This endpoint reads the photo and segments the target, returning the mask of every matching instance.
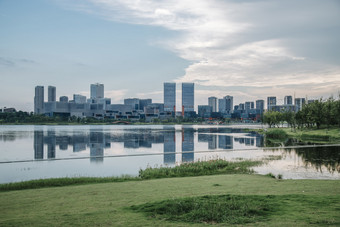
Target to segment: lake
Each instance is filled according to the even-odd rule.
[[[205,125],[105,125],[53,126],[35,126],[31,125],[17,126],[0,126],[0,183],[23,181],[34,179],[65,177],[76,177],[85,176],[96,177],[130,175],[138,177],[138,171],[147,167],[172,166],[185,162],[215,159],[220,158],[233,161],[244,159],[259,160],[265,160],[264,165],[252,168],[259,174],[273,173],[275,175],[282,174],[284,179],[340,179],[340,146],[307,146],[270,148],[264,147],[264,136],[254,133],[243,132],[243,128],[261,128],[261,125],[237,125],[227,126]]]

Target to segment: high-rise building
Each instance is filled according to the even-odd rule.
[[[238,110],[245,110],[245,104],[244,103],[240,103],[239,106]]]
[[[293,100],[292,102],[293,99],[292,96],[285,96],[284,99],[284,105],[292,105],[293,104]]]
[[[274,106],[276,106],[276,97],[267,97],[267,110],[269,111],[273,110]]]
[[[209,97],[208,100],[208,105],[212,107],[212,112],[217,112],[217,98],[215,97]]]
[[[303,98],[295,98],[294,102],[295,100],[295,108],[296,112],[300,111],[305,103],[305,100],[307,99]]]
[[[184,113],[187,112],[193,112],[194,110],[194,83],[182,83],[182,116],[184,116]]]
[[[228,96],[230,95],[226,96],[222,99],[219,99],[218,105],[218,109],[220,113],[228,113],[228,114],[232,113],[233,107],[233,96]]]
[[[59,102],[68,102],[68,97],[66,96],[60,96],[59,98]]]
[[[254,109],[254,102],[248,101],[250,102],[245,102],[245,110],[249,110]]]
[[[256,109],[259,113],[263,113],[264,109],[264,100],[256,100]]]
[[[52,86],[48,86],[48,102],[55,102],[56,100],[56,87]]]
[[[74,102],[77,103],[81,104],[86,103],[86,96],[85,96],[78,94],[74,94],[73,97]]]
[[[91,99],[95,99],[104,98],[104,84],[101,84],[97,83],[95,84],[91,84],[90,89],[90,97]]]
[[[164,83],[164,94],[163,92],[164,98],[164,111],[167,112],[171,112],[175,113],[176,111],[176,83]]]
[[[44,112],[44,86],[36,86],[35,89],[34,106],[34,113],[37,114],[43,114]]]

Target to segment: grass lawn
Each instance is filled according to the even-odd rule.
[[[260,219],[253,223],[244,223],[240,226],[318,226],[323,225],[340,226],[340,181],[318,180],[278,180],[265,176],[245,174],[232,174],[230,175],[219,175],[177,178],[168,178],[151,180],[103,183],[34,189],[16,191],[0,192],[0,226],[206,226],[212,223],[204,223],[184,222],[176,220],[168,220],[131,209],[131,207],[142,206],[147,203],[161,203],[165,201],[203,196],[226,195],[245,196],[254,199],[273,194],[271,202],[276,208],[264,219]],[[225,226],[225,223],[213,225]]]

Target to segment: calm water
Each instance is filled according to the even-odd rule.
[[[262,174],[272,173],[276,175],[282,174],[284,179],[340,179],[340,146],[324,147],[287,148],[273,149],[264,148],[264,140],[262,136],[252,133],[246,133],[242,131],[242,127],[262,127],[260,126],[236,126],[232,128],[224,126],[136,126],[128,125],[126,126],[0,126],[0,183],[13,182],[33,179],[62,177],[87,176],[120,176],[124,174],[137,175],[139,170],[150,166],[154,167],[164,165],[172,166],[179,163],[220,158],[228,160],[250,159],[255,160],[266,160],[266,164],[253,168],[257,173]]]

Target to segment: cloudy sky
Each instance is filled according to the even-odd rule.
[[[39,85],[53,85],[57,87],[57,96],[67,95],[71,98],[74,93],[89,95],[89,84],[99,82],[105,84],[105,96],[111,98],[113,103],[123,103],[123,99],[131,97],[152,98],[154,102],[163,102],[163,82],[177,82],[178,105],[180,105],[181,82],[195,82],[195,105],[206,105],[208,96],[216,96],[220,98],[226,95],[234,95],[234,104],[275,96],[281,101],[285,95],[313,98],[337,96],[340,88],[340,0],[288,0],[282,1],[276,0],[144,0],[0,0],[0,108],[6,106],[29,111],[33,110],[34,86]]]

